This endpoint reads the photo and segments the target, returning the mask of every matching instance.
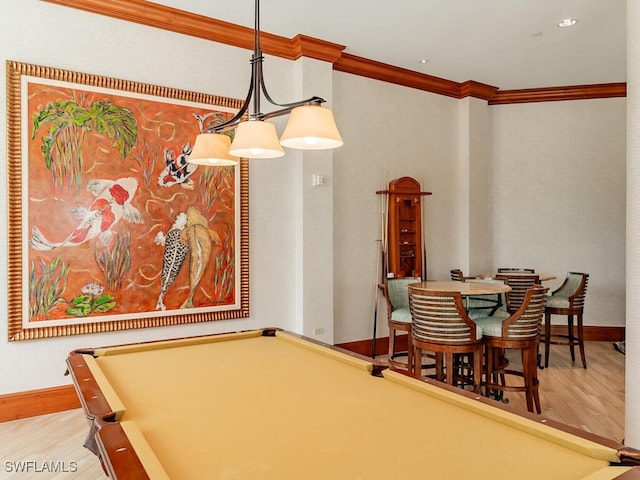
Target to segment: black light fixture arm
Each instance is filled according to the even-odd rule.
[[[249,89],[247,95],[243,104],[237,113],[230,119],[222,123],[208,127],[207,132],[212,133],[219,133],[234,127],[241,122],[253,98],[253,109],[248,118],[254,120],[264,120],[288,114],[295,108],[304,105],[319,105],[325,102],[323,98],[315,96],[296,102],[281,104],[274,101],[267,91],[263,76],[263,71],[262,67],[264,59],[260,45],[259,0],[255,0],[254,52],[250,61],[251,65],[251,79]],[[282,108],[265,114],[260,111],[260,96],[262,92],[269,103]]]

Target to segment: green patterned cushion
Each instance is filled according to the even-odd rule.
[[[580,286],[582,279],[582,275],[572,273],[568,273],[565,282],[561,287],[553,296],[556,296],[566,298],[576,293]]]
[[[479,308],[492,308],[496,306],[497,302],[497,295],[488,295],[486,296],[471,296],[466,299],[466,304],[468,309]]]
[[[407,286],[411,284],[420,282],[422,280],[418,277],[407,277],[405,278],[389,279],[387,282],[387,289],[390,303],[392,304],[394,310],[405,307],[408,308],[408,293]]]
[[[504,318],[493,316],[486,316],[473,319],[476,324],[482,331],[483,335],[491,337],[502,337],[502,322]]]
[[[570,306],[569,298],[557,295],[547,297],[546,306],[558,308],[569,308]]]
[[[473,320],[484,317],[495,318],[499,318],[501,321],[509,317],[509,313],[503,310],[498,310],[491,316],[488,315],[489,312],[485,309],[472,309],[468,311],[469,317]]]
[[[412,317],[408,306],[404,307],[398,308],[392,311],[391,320],[399,322],[408,323],[412,323]]]

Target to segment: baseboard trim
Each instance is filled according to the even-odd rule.
[[[601,341],[612,342],[624,340],[625,335],[625,327],[586,326],[584,326],[585,341]],[[368,356],[372,356],[372,339],[368,339],[358,341],[342,343],[335,346],[363,355]],[[376,355],[383,355],[387,353],[389,346],[389,341],[388,337],[376,338],[376,347],[375,351]],[[398,335],[396,341],[397,349],[400,350],[406,349],[406,335]],[[552,334],[565,333],[567,327],[563,325],[552,325]]]
[[[66,385],[22,392],[0,395],[0,422],[5,422],[30,417],[80,408],[80,402],[76,393],[75,388],[71,385]]]

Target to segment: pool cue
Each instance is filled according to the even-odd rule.
[[[375,359],[376,353],[377,327],[377,322],[379,299],[379,295],[380,285],[384,283],[386,275],[386,221],[386,210],[385,203],[387,196],[385,191],[378,191],[377,194],[382,194],[381,199],[381,239],[376,241],[379,242],[379,246],[380,254],[379,263],[376,259],[376,272],[375,295],[374,317],[373,328],[373,332],[371,353],[371,357]]]
[[[421,232],[422,254],[422,274],[421,276],[423,281],[427,281],[427,257],[425,232],[424,211],[424,202],[421,201]]]
[[[382,255],[383,255],[380,244],[381,244],[381,239],[376,240],[378,246],[376,249],[376,281],[374,285],[375,291],[374,317],[373,320],[373,332],[371,352],[371,357],[374,358],[376,357],[376,347],[377,325],[378,308],[379,300],[379,294],[380,286],[379,282],[380,276],[380,264],[378,261],[378,250],[380,250]]]
[[[422,196],[423,185],[420,177],[419,176],[418,181],[420,188],[421,193],[420,197],[420,210],[421,220],[420,233],[421,239],[420,237],[422,252],[422,256],[421,269],[422,267],[421,277],[422,281],[427,281],[427,270],[426,243],[426,239],[424,234],[425,230],[425,202],[422,201],[424,197]]]

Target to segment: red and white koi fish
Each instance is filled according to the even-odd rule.
[[[91,180],[87,187],[88,191],[97,197],[88,208],[80,206],[73,209],[72,214],[81,220],[77,228],[60,243],[54,243],[47,240],[35,225],[33,229],[30,244],[35,250],[47,251],[64,246],[76,246],[99,236],[104,243],[108,244],[112,235],[111,228],[122,218],[130,222],[137,223],[143,223],[142,214],[130,203],[137,189],[138,183],[134,177],[126,177],[116,180]]]
[[[192,151],[191,143],[187,143],[182,146],[182,152],[176,157],[174,151],[169,148],[165,148],[164,153],[164,160],[166,166],[160,174],[158,178],[158,185],[167,188],[176,185],[180,185],[183,189],[194,190],[193,182],[190,178],[198,168],[197,164],[188,163],[188,158]]]

